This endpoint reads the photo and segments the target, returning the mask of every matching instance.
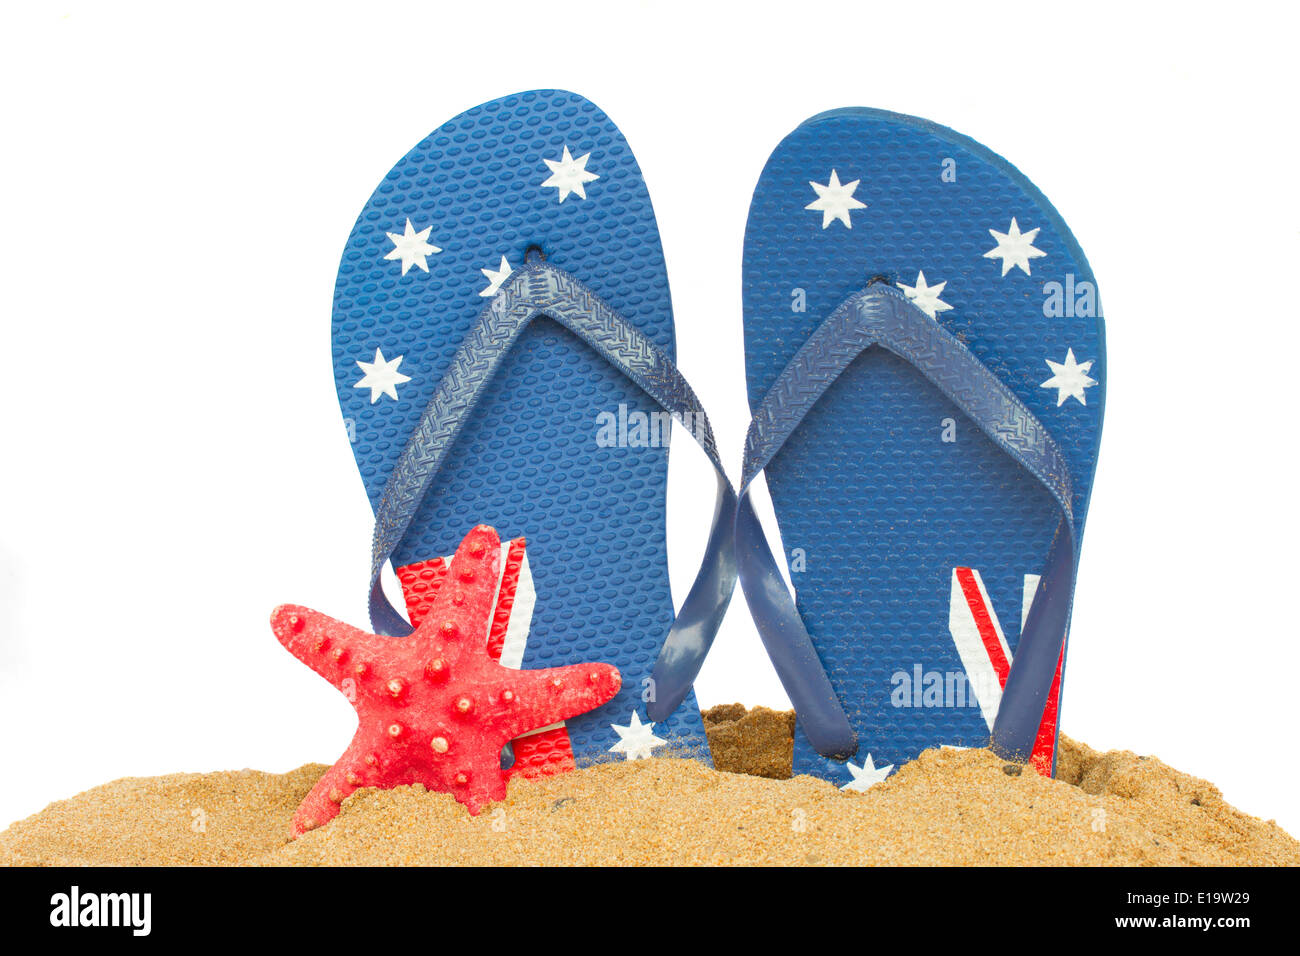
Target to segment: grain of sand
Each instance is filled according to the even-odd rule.
[[[337,819],[291,843],[286,836],[294,808],[327,767],[312,763],[286,774],[240,771],[121,779],[57,803],[0,833],[0,863],[12,865],[67,864],[441,865],[454,864],[835,864],[1300,865],[1300,844],[1280,828],[1231,808],[1213,785],[1127,751],[1103,754],[1063,737],[1055,781],[1009,766],[987,750],[929,750],[866,793],[846,793],[819,779],[790,776],[790,714],[734,706],[716,708],[706,716],[718,771],[686,758],[607,763],[542,780],[512,782],[507,799],[472,818],[452,798],[415,787],[360,791],[346,800]]]

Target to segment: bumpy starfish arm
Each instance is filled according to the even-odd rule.
[[[555,722],[579,715],[602,705],[614,697],[621,688],[621,675],[616,667],[602,662],[536,670],[521,670],[513,673],[508,685],[517,702],[503,723],[512,738]]]
[[[492,527],[478,525],[464,538],[450,564],[446,577],[425,617],[413,635],[418,647],[452,664],[464,654],[477,655],[485,648],[498,589],[501,563],[501,548],[498,536]]]
[[[282,605],[272,613],[271,626],[278,640],[291,653],[355,702],[358,678],[367,676],[367,661],[380,649],[374,636],[308,608],[292,605]]]
[[[348,749],[317,783],[303,800],[294,815],[291,826],[292,835],[296,837],[329,821],[337,815],[341,802],[359,787],[366,786],[367,770],[366,756],[372,753],[371,742],[365,738],[363,730],[359,729]]]

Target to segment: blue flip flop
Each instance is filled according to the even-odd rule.
[[[553,748],[538,757],[549,766],[685,752],[708,758],[707,742],[687,667],[675,671],[686,683],[654,683],[650,674],[668,633],[689,664],[708,648],[736,579],[730,539],[735,500],[698,401],[674,366],[674,327],[662,249],[646,185],[630,149],[616,126],[588,100],[564,91],[531,91],[472,108],[434,131],[396,164],[364,205],[341,259],[333,311],[333,357],[337,391],[361,475],[376,515],[369,610],[376,633],[402,636],[411,630],[380,587],[380,571],[391,558],[415,614],[421,575],[431,582],[469,528],[481,523],[496,527],[502,539],[526,538],[530,620],[513,653],[513,664],[530,669],[601,659],[621,669],[624,688],[611,703],[551,730]],[[676,420],[703,446],[717,470],[717,518],[701,573],[674,623],[665,552],[665,493],[669,428]],[[519,572],[521,541],[502,563]],[[645,705],[661,700],[673,706],[651,719]]]
[[[784,139],[767,162],[754,193],[745,237],[743,291],[750,425],[737,515],[736,542],[741,582],[762,637],[798,714],[793,770],[823,777],[846,789],[866,789],[928,746],[983,746],[1052,773],[1063,663],[1079,548],[1098,453],[1105,389],[1104,327],[1094,277],[1078,244],[1050,202],[1008,162],[971,139],[921,119],[868,109],[844,109],[812,117]],[[797,597],[792,601],[753,511],[748,488],[764,471]]]

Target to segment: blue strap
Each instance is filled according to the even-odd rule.
[[[390,604],[380,585],[381,570],[409,529],[421,503],[455,441],[512,345],[526,326],[539,315],[546,315],[575,334],[623,373],[682,424],[704,450],[716,471],[717,493],[714,516],[703,565],[665,640],[664,656],[655,672],[655,697],[671,712],[688,692],[724,614],[737,580],[732,542],[736,497],[721,463],[709,422],[696,396],[669,356],[572,275],[536,260],[515,271],[488,304],[457,351],[387,481],[377,509],[368,606],[375,633],[397,636],[409,634],[412,628]]]
[[[755,413],[748,432],[735,532],[740,581],[761,637],[811,744],[823,756],[845,759],[857,750],[856,736],[779,571],[749,497],[749,487],[836,378],[866,349],[877,344],[910,363],[971,418],[985,434],[1041,483],[1054,498],[1062,513],[1008,676],[992,734],[992,747],[1005,758],[1025,761],[1031,754],[1068,625],[1073,596],[1076,555],[1071,478],[1064,458],[1050,434],[1022,402],[956,338],[910,303],[898,290],[879,283],[850,296],[820,326],[787,365]]]

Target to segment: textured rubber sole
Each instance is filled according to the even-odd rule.
[[[570,92],[535,90],[483,104],[446,123],[411,150],[382,181],[359,216],[343,255],[335,294],[333,336],[335,382],[357,461],[372,507],[442,374],[495,286],[536,245],[549,262],[579,277],[670,355],[674,349],[673,321],[663,255],[650,199],[632,152],[614,124],[595,105]],[[642,694],[673,614],[665,551],[666,445],[627,448],[598,439],[601,422],[655,410],[652,401],[567,330],[542,317],[523,332],[455,446],[394,559],[411,603],[410,584],[478,522],[492,525],[504,539],[524,537],[536,600],[521,665],[527,669],[596,660],[616,664],[623,674],[623,690],[610,704],[567,722],[563,733],[578,763],[645,753],[689,752],[707,759],[707,741],[693,694],[670,718],[647,732]],[[644,746],[610,751],[629,733]],[[564,753],[546,758],[547,765],[567,765]]]
[[[797,730],[793,769],[861,789],[929,746],[985,746],[1024,610],[1059,518],[1050,496],[910,366],[882,349],[869,349],[834,383],[765,471],[801,614],[861,743],[848,763],[820,757]],[[962,341],[1022,399],[1062,446],[1071,470],[1080,531],[1093,481],[1105,388],[1104,330],[1094,277],[1077,243],[1051,204],[1008,162],[966,137],[922,120],[868,109],[850,109],[814,116],[782,141],[763,170],[751,204],[744,249],[744,318],[749,402],[755,408],[802,343],[839,303],[874,277],[884,277]],[[1060,678],[1048,704],[1034,763],[1049,773],[1054,759]]]

